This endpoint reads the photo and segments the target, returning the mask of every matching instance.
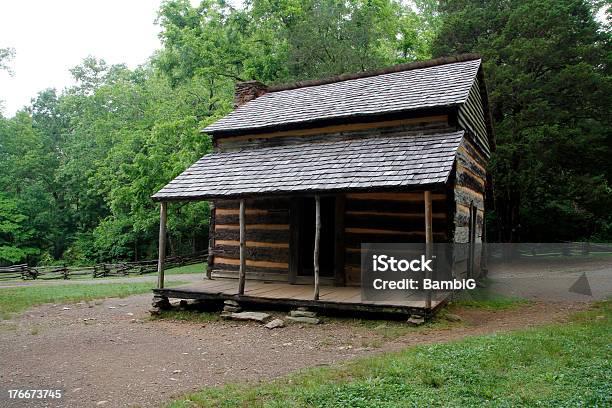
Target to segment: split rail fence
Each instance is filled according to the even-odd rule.
[[[144,260],[146,261],[115,263],[113,264],[107,263],[103,263],[88,267],[70,266],[42,266],[32,267],[24,264],[0,267],[0,280],[14,280],[18,279],[27,280],[40,280],[67,279],[90,276],[94,278],[99,278],[117,276],[142,275],[157,272],[157,260]],[[165,265],[165,269],[200,263],[206,261],[208,256],[206,252],[202,252],[183,256],[173,256],[166,258]]]

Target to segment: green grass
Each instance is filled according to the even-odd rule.
[[[492,292],[490,290],[487,286],[491,283],[487,278],[480,281],[486,286],[484,287],[479,287],[474,290],[459,292],[458,297],[451,302],[451,309],[456,307],[471,308],[475,308],[489,310],[498,310],[515,309],[526,305],[530,303],[528,300],[517,297],[511,297]]]
[[[473,291],[469,297],[461,297],[455,300],[451,304],[451,310],[456,307],[469,308],[475,308],[489,310],[498,310],[515,309],[526,305],[530,303],[528,300],[516,297],[509,297],[500,295],[488,294],[485,292]]]
[[[199,406],[204,407],[337,407],[341,406],[362,407],[409,407],[432,406],[457,407],[488,406],[492,407],[541,406],[581,407],[586,406],[610,406],[612,402],[612,362],[611,355],[612,333],[612,308],[609,302],[597,304],[592,310],[575,316],[569,323],[510,333],[475,337],[455,342],[410,348],[398,353],[390,353],[346,363],[333,367],[311,369],[274,381],[257,385],[233,384],[221,387],[208,388],[170,404],[172,408]]]
[[[199,264],[185,265],[187,266],[178,267],[166,270],[165,273],[166,275],[185,274],[200,273],[205,274],[207,267],[207,263],[197,263]]]
[[[152,282],[140,282],[136,283],[111,283],[89,284],[43,285],[37,285],[0,289],[0,319],[7,319],[12,315],[24,311],[31,307],[47,303],[65,303],[82,301],[112,297],[124,297],[136,294],[149,292],[156,284]],[[166,285],[171,286],[185,283],[183,282],[167,282]]]

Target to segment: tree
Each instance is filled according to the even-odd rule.
[[[610,183],[612,172],[612,143],[610,131],[612,84],[610,74],[610,34],[595,20],[596,4],[583,0],[520,0],[501,1],[462,0],[458,1],[443,1],[440,7],[443,19],[440,31],[433,45],[433,52],[436,56],[478,51],[483,56],[497,143],[490,167],[493,177],[492,210],[488,219],[489,237],[502,241],[554,241],[587,238],[610,239],[612,230],[612,189]]]
[[[14,48],[0,48],[0,72],[4,71],[8,72],[8,74],[12,76],[13,72],[11,68],[8,63],[14,58],[15,52]],[[4,101],[0,100],[0,117],[1,117],[4,106],[3,102]]]
[[[3,260],[18,257],[18,261],[23,261],[26,256],[35,254],[48,247],[51,240],[57,230],[54,222],[52,198],[47,189],[52,172],[48,166],[44,152],[42,135],[34,129],[31,119],[26,112],[19,112],[14,118],[6,119],[0,117],[0,187],[2,203],[0,207],[0,234],[2,238],[5,256]]]
[[[28,241],[32,238],[34,231],[28,227],[26,222],[28,217],[20,212],[17,200],[11,199],[0,193],[0,263],[16,263],[24,261],[28,255],[39,253],[37,249],[29,245]]]
[[[397,0],[353,0],[342,2],[327,0],[252,0],[245,2],[245,10],[235,10],[224,1],[206,0],[193,8],[187,0],[165,2],[159,12],[164,48],[157,56],[156,63],[164,73],[170,77],[173,85],[188,79],[203,78],[223,87],[231,86],[234,81],[257,79],[267,83],[327,76],[370,69],[429,56],[429,40],[435,27],[432,0],[416,2],[421,8],[429,12],[424,16]]]
[[[0,71],[7,71],[12,76],[13,72],[11,68],[8,64],[14,58],[15,54],[15,49],[13,48],[8,47],[4,48],[0,48]]]
[[[270,83],[356,71],[428,56],[430,40],[437,21],[433,0],[418,0],[414,10],[397,0],[352,0],[342,3],[325,0],[255,0],[246,2],[244,9],[236,10],[222,0],[204,0],[194,7],[189,0],[164,1],[159,12],[163,48],[151,58],[151,62],[133,70],[122,64],[112,65],[90,56],[71,71],[76,84],[60,92],[50,89],[40,92],[29,107],[10,119],[0,118],[0,184],[3,194],[0,206],[0,245],[6,254],[0,261],[62,260],[73,264],[149,258],[156,256],[159,209],[150,196],[211,149],[211,140],[199,130],[232,110],[235,81],[257,79]],[[189,252],[207,247],[209,207],[206,202],[170,205],[168,221],[170,253]]]

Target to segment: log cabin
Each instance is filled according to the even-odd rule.
[[[159,286],[154,292],[160,302],[169,297],[218,300],[227,299],[271,305],[300,306],[324,309],[389,311],[426,315],[436,310],[445,301],[403,302],[376,304],[360,300],[360,255],[362,243],[400,243],[405,242],[478,243],[484,241],[485,192],[487,185],[486,167],[494,142],[481,57],[471,54],[403,64],[374,71],[343,75],[332,78],[268,86],[255,80],[236,84],[235,110],[202,130],[212,138],[214,152],[207,154],[151,197],[160,203]],[[197,285],[169,289],[163,287],[166,212],[168,203],[207,200],[211,207],[209,252],[207,278]],[[455,257],[456,273],[478,271],[481,255],[475,251]]]

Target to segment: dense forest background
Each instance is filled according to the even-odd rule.
[[[608,1],[570,0],[474,0],[401,2],[397,0],[249,0],[238,10],[221,1],[206,0],[194,7],[186,0],[165,1],[158,12],[163,46],[148,62],[133,70],[89,57],[71,71],[77,85],[63,90],[43,89],[29,105],[10,118],[0,116],[0,263],[54,263],[86,264],[101,261],[155,258],[159,210],[149,196],[212,148],[209,138],[198,130],[231,111],[235,81],[256,79],[269,84],[366,70],[413,60],[474,51],[483,54],[498,147],[489,166],[493,179],[487,222],[489,240],[510,242],[583,240],[612,241],[612,155],[611,120],[612,102],[610,24],[594,18],[598,10],[611,5]],[[169,237],[171,253],[186,253],[206,247],[209,210],[204,202],[169,206]],[[14,49],[0,49],[0,70],[9,68]]]

